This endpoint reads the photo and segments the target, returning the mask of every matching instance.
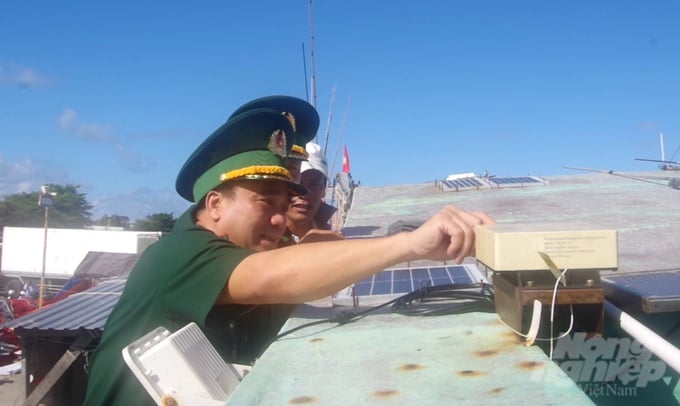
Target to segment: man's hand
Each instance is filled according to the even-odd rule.
[[[491,225],[496,223],[489,216],[480,212],[469,212],[454,206],[446,206],[433,217],[417,229],[408,234],[408,244],[416,257],[434,260],[444,260],[454,258],[456,262],[460,264],[466,256],[474,255],[474,249],[475,235],[474,230],[477,225]]]
[[[317,229],[312,229],[304,235],[301,239],[299,243],[309,243],[325,241],[335,241],[345,239],[341,234],[329,230]]]

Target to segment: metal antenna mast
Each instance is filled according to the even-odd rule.
[[[307,77],[306,56],[305,51],[304,42],[300,45],[302,45],[302,53],[303,63],[304,77],[305,89],[305,93],[307,96],[307,102],[311,101],[310,100],[309,95],[308,81]]]
[[[336,150],[334,155],[333,162],[331,168],[331,173],[335,174],[335,167],[337,159],[340,149],[340,145],[342,144],[342,140],[344,136],[345,129],[350,108],[351,102],[351,95],[348,101],[343,120],[339,137],[336,146]]]
[[[660,137],[661,158],[662,161],[666,160],[665,159],[664,142],[663,137],[663,133],[660,133],[659,137]]]
[[[309,0],[309,15],[310,35],[311,57],[311,66],[312,73],[311,80],[311,103],[316,109],[317,105],[316,79],[315,58],[315,41],[313,19],[313,13],[312,0]]]
[[[336,87],[334,86],[332,90],[332,94],[331,99],[330,108],[327,125],[324,142],[323,148],[323,152],[324,156],[327,156],[327,151],[330,134],[330,130],[333,114],[335,98],[336,91]]]

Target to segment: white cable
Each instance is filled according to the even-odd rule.
[[[550,352],[549,359],[552,360],[553,358],[553,337],[554,315],[555,305],[556,303],[557,291],[559,284],[562,279],[566,280],[566,274],[569,268],[565,268],[562,272],[560,276],[556,281],[554,286],[552,300],[551,304],[550,325]],[[569,331],[571,330],[571,324],[573,324],[573,309],[571,313],[572,314],[571,318],[572,318],[570,326]]]
[[[540,325],[540,321],[542,314],[542,305],[540,301],[535,298],[533,302],[533,307],[531,321],[529,330],[527,336],[526,345],[529,346],[533,345],[536,340],[538,332]]]
[[[554,339],[558,340],[563,338],[568,335],[573,327],[573,323],[574,319],[573,314],[573,309],[570,304],[571,316],[570,321],[570,325],[567,331],[559,336],[554,338]],[[515,329],[509,325],[498,316],[498,321],[500,322],[512,331],[519,336],[524,338],[528,338],[528,334],[521,333],[521,332]],[[536,341],[547,341],[551,340],[551,338],[536,338]]]
[[[536,338],[537,331],[539,326],[532,316],[532,322],[528,334],[524,334],[516,330],[503,321],[499,316],[498,320],[507,327],[511,329],[514,333],[526,339],[529,345],[533,344],[533,341],[550,341],[550,353],[549,357],[551,361],[553,357],[553,341],[563,338],[569,334],[573,328],[574,320],[573,306],[570,303],[570,324],[566,332],[557,337],[553,337],[554,331],[554,315],[556,303],[557,291],[559,285],[561,281],[566,280],[566,274],[569,269],[565,268],[557,278],[553,289],[553,293],[551,302],[550,325],[550,337],[546,339]],[[532,315],[535,315],[535,311]]]

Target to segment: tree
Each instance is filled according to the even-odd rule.
[[[142,220],[137,220],[132,228],[138,231],[155,231],[170,232],[176,220],[171,213],[156,213],[147,216]]]
[[[84,194],[78,192],[79,186],[70,184],[64,185],[48,184],[49,192],[57,193],[53,197],[53,205],[49,207],[49,228],[83,228],[91,223],[90,219],[92,206],[86,199]],[[40,191],[28,193],[25,192],[6,196],[0,202],[0,229],[5,226],[28,227],[44,227],[45,209],[38,206]]]

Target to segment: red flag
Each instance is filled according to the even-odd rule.
[[[350,171],[350,163],[346,145],[344,147],[343,161],[342,166],[342,172],[347,173],[351,172]]]

